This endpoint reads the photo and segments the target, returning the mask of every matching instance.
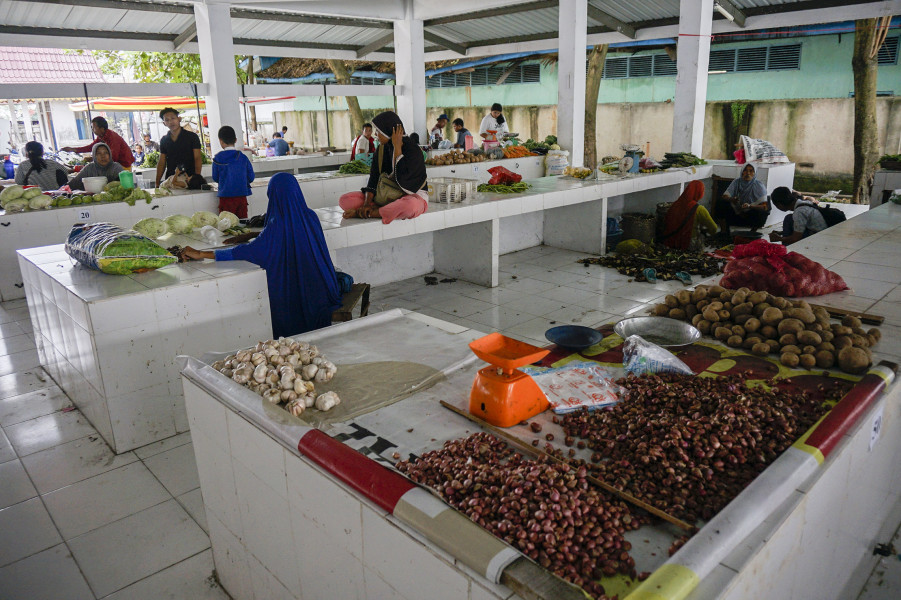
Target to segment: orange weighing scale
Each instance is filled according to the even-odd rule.
[[[469,346],[476,356],[491,365],[478,371],[471,390],[469,411],[473,415],[495,426],[510,427],[541,413],[549,407],[548,400],[531,376],[517,369],[538,361],[545,357],[550,351],[507,337],[495,332],[471,342]]]

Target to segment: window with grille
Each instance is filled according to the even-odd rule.
[[[752,72],[786,70],[795,70],[800,69],[801,44],[755,47],[747,47],[716,50],[710,52],[709,71],[731,72]]]
[[[878,65],[894,65],[898,64],[898,56],[899,38],[900,36],[893,36],[895,37],[886,38],[878,53]]]
[[[443,73],[426,78],[426,87],[431,89],[435,88],[480,86],[487,85],[495,85],[504,76],[502,84],[540,83],[540,76],[541,70],[539,64],[525,64],[512,67],[495,66],[485,67],[477,67],[470,72],[462,73]]]

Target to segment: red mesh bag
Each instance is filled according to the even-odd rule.
[[[498,166],[488,169],[488,172],[492,174],[492,176],[488,183],[491,185],[508,185],[522,181],[522,176],[509,170],[502,166]]]
[[[728,262],[724,270],[724,275],[720,282],[721,286],[732,289],[743,287],[756,291],[765,291],[774,295],[792,297],[817,296],[849,289],[841,276],[824,268],[819,264],[797,253],[788,251],[784,246],[767,242],[763,240],[756,240],[748,244],[737,246],[732,253],[734,260]]]

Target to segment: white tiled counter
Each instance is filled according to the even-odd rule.
[[[350,151],[326,155],[321,153],[313,153],[301,155],[289,155],[277,157],[251,157],[251,164],[257,176],[263,176],[281,172],[289,172],[295,174],[313,171],[322,171],[340,166],[350,160]],[[146,179],[155,179],[156,167],[143,168],[139,167],[134,170],[136,174]],[[201,174],[209,180],[212,175],[212,164],[202,165]]]
[[[874,208],[886,202],[891,193],[901,188],[901,171],[893,170],[878,169],[875,173],[870,198],[870,209]]]
[[[504,585],[507,562],[491,574],[466,561],[471,557],[433,534],[427,521],[448,518],[446,506],[421,490],[394,493],[400,500],[386,507],[375,490],[391,474],[379,468],[398,459],[440,448],[444,441],[465,436],[479,428],[438,405],[440,399],[459,405],[466,402],[475,370],[483,364],[466,356],[466,344],[480,333],[409,312],[395,310],[303,335],[340,366],[371,360],[413,360],[441,370],[448,379],[398,402],[326,429],[329,439],[194,359],[185,359],[182,370],[188,412],[217,572],[224,587],[237,600],[266,597],[299,598],[520,598]],[[655,571],[648,583],[663,582],[659,589],[627,596],[636,586],[619,594],[623,598],[668,600],[760,597],[793,599],[853,597],[855,578],[872,566],[871,550],[897,524],[899,492],[896,484],[901,476],[901,392],[895,384],[860,414],[821,463],[800,443],[789,449],[668,561],[665,550],[678,534],[660,525],[649,525],[627,535],[638,570]],[[373,472],[359,482],[334,467],[347,462],[334,447],[338,441],[371,459]],[[872,429],[876,416],[881,416],[881,435],[873,442]],[[404,503],[417,505],[420,511],[411,522]],[[543,590],[523,597],[565,598]],[[319,460],[313,448],[328,449],[327,460]],[[404,339],[403,344],[384,344],[385,339]]]
[[[175,359],[177,355],[247,345],[272,336],[271,321],[265,271],[248,262],[175,264],[150,272],[125,276],[109,275],[83,267],[66,254],[62,244],[18,251],[19,260],[40,363],[93,425],[117,454],[188,430],[181,385]]]

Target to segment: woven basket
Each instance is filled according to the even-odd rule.
[[[623,213],[621,220],[621,227],[623,231],[623,240],[636,239],[642,242],[650,245],[654,245],[655,232],[657,219],[653,215],[649,215],[641,213]]]

